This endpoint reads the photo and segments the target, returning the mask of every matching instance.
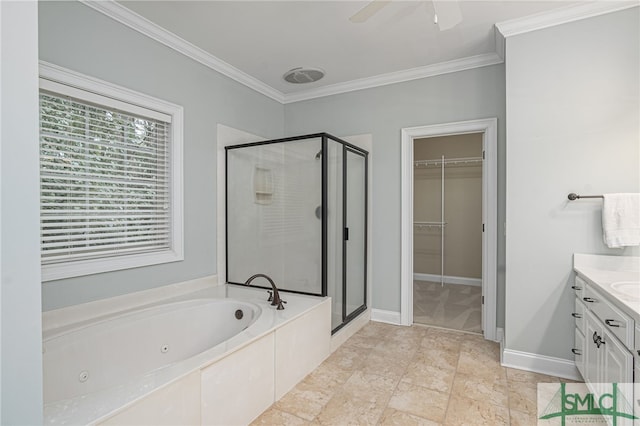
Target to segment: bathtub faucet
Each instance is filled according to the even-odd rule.
[[[268,301],[271,301],[271,305],[276,307],[277,310],[283,310],[284,308],[283,303],[287,303],[280,298],[278,290],[275,284],[272,279],[268,276],[264,274],[255,274],[248,279],[244,284],[248,286],[253,280],[260,277],[264,278],[269,281],[271,285],[273,290],[273,294],[269,297]]]

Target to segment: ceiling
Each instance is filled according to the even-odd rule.
[[[381,76],[399,73],[472,57],[495,58],[494,63],[499,62],[493,24],[583,3],[578,1],[538,1],[510,0],[504,1],[446,0],[459,6],[462,21],[451,29],[442,30],[434,22],[434,4],[432,0],[391,1],[363,23],[350,22],[350,18],[371,2],[364,1],[120,1],[119,4],[138,14],[209,54],[267,85],[284,96]],[[318,82],[298,85],[285,82],[282,77],[285,72],[296,67],[316,67],[325,70],[326,76]],[[445,12],[440,9],[439,21]],[[375,0],[383,4],[387,0]]]

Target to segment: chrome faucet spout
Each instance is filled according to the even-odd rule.
[[[267,280],[271,284],[273,292],[272,299],[270,296],[271,304],[272,306],[276,306],[276,310],[283,310],[284,308],[283,303],[287,303],[280,298],[278,290],[273,280],[268,276],[264,274],[259,273],[252,276],[248,279],[246,281],[244,284],[248,286],[254,279],[259,278],[263,278]]]

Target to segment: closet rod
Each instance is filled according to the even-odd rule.
[[[414,166],[424,166],[446,164],[470,163],[482,162],[482,157],[462,157],[460,158],[434,159],[428,160],[418,160],[414,161]]]

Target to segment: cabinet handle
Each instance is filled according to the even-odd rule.
[[[620,325],[614,323],[615,320],[610,319],[606,319],[605,322],[605,324],[611,327],[620,327]]]
[[[582,290],[582,287],[579,287],[575,285],[571,286],[572,289],[577,290]]]
[[[582,317],[583,316],[578,313],[572,313],[571,315],[575,318],[579,319],[582,318]]]
[[[571,348],[572,353],[576,355],[582,355],[581,351],[578,349],[573,348],[572,350]]]
[[[593,339],[594,344],[598,347],[596,348],[600,348],[601,345],[606,343],[602,340],[602,337],[597,335],[597,332],[594,332],[592,337]]]
[[[583,300],[586,302],[590,303],[594,303],[596,300],[592,298],[588,297],[583,297]]]

